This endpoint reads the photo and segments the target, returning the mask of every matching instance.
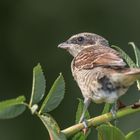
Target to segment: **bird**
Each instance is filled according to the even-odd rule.
[[[58,45],[58,48],[60,48],[64,49],[70,53],[73,57],[73,59],[71,63],[71,68],[72,74],[79,87],[84,98],[84,106],[82,114],[79,123],[84,122],[85,120],[85,114],[87,109],[91,102],[98,103],[107,103],[111,104],[116,102],[120,96],[124,95],[127,91],[130,86],[138,79],[140,79],[140,68],[129,68],[120,53],[114,49],[110,47],[108,40],[99,35],[92,33],[85,32],[83,33],[79,33],[75,35],[72,36],[64,42]]]

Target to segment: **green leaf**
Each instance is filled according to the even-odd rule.
[[[136,66],[139,67],[140,67],[140,49],[139,51],[138,47],[135,46],[134,42],[129,42],[128,44],[132,46],[135,54],[136,62]]]
[[[139,51],[138,46],[137,48],[133,42],[129,42],[129,46],[130,44],[133,48],[135,54],[136,62],[136,67],[140,67],[140,49]],[[137,85],[139,91],[140,89],[140,80],[137,80]]]
[[[127,134],[126,139],[127,140],[140,140],[140,129],[138,129],[134,131]]]
[[[90,130],[88,130],[88,133],[87,131],[85,135],[84,132],[78,132],[77,135],[76,133],[72,139],[73,140],[86,140],[90,132]]]
[[[86,140],[91,131],[90,127],[86,133],[85,135],[84,132],[79,132],[73,136],[72,140]],[[78,99],[79,101],[79,102],[76,114],[76,121],[74,122],[79,123],[79,121],[83,111],[84,103],[82,99]],[[85,114],[85,118],[88,119],[90,118],[90,113],[89,115],[88,109]]]
[[[65,84],[64,79],[62,75],[63,74],[60,74],[57,79],[56,79],[49,92],[43,103],[39,112],[40,113],[44,113],[49,112],[56,108],[60,103],[64,97],[65,88]]]
[[[62,133],[61,132],[59,127],[57,123],[49,114],[44,114],[46,115],[39,115],[39,117],[47,129],[49,133],[50,137],[51,140],[66,140],[66,138],[64,134]]]
[[[107,125],[99,125],[101,126],[97,127],[98,133],[98,140],[125,140],[125,136],[124,135],[122,131],[121,133],[121,130],[113,126]]]
[[[112,47],[119,51],[120,54],[127,63],[131,68],[136,67],[136,65],[134,61],[128,56],[130,55],[128,55],[120,48],[118,46],[112,45]]]
[[[45,82],[45,78],[40,64],[38,64],[38,65],[34,67],[33,72],[33,76],[32,91],[31,95],[30,104],[29,103],[30,107],[35,104],[37,104],[40,100],[41,102],[41,100],[43,97],[45,93],[46,84]]]
[[[24,104],[25,98],[24,96],[20,96],[17,98],[8,100],[0,102],[0,119],[8,119],[16,117],[25,111],[26,107]]]
[[[108,103],[107,102],[104,106],[104,108],[102,112],[102,114],[104,114],[110,112],[110,106],[112,106]]]

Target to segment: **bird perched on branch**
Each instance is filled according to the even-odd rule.
[[[119,53],[115,50],[111,48],[110,47],[108,41],[104,38],[96,34],[92,33],[80,33],[71,37],[66,41],[65,42],[58,45],[58,47],[67,50],[74,58],[71,64],[71,68],[72,74],[77,83],[81,90],[82,94],[84,98],[84,107],[82,115],[80,119],[80,123],[84,121],[84,115],[91,101],[95,102],[96,103],[114,103],[118,98],[124,94],[125,94],[129,87],[130,86],[139,78],[140,78],[140,69],[138,68],[128,68],[127,69],[126,64]]]

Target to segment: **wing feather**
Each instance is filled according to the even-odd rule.
[[[95,67],[101,66],[112,67],[124,67],[126,64],[123,60],[119,53],[115,50],[111,48],[107,47],[99,46],[93,46],[95,47],[91,47],[83,50],[75,57],[74,61],[74,65],[76,68],[83,69],[91,69]]]

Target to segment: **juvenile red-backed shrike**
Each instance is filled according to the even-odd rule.
[[[81,122],[85,121],[84,120],[84,115],[91,101],[95,102],[96,103],[103,103],[101,102],[110,103],[114,103],[118,98],[124,94],[125,94],[128,89],[136,80],[140,78],[140,69],[138,68],[128,68],[127,69],[126,64],[119,53],[115,50],[111,48],[110,47],[108,41],[104,38],[96,34],[92,33],[81,33],[75,35],[71,37],[65,42],[60,44],[58,47],[66,50],[74,57],[71,64],[71,68],[72,74],[77,83],[81,90],[82,94],[84,98],[84,104],[85,104],[82,115],[80,121]]]

